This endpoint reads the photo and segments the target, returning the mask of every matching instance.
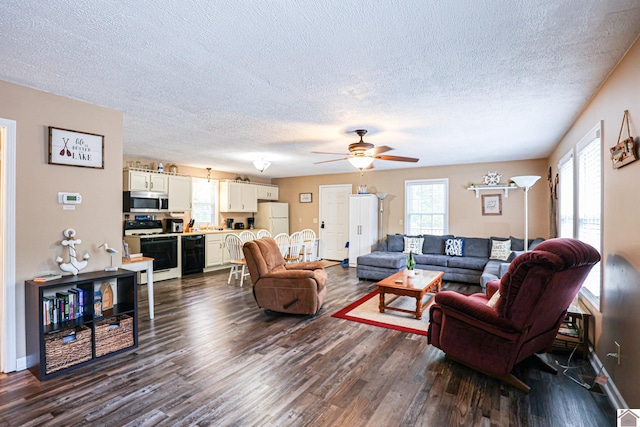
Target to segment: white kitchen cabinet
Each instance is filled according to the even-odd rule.
[[[163,174],[151,172],[129,170],[124,172],[123,179],[123,189],[126,191],[150,191],[167,193],[168,189],[168,176]]]
[[[213,267],[223,265],[224,261],[224,251],[226,250],[224,246],[224,241],[226,234],[207,234],[206,237],[205,260],[205,268],[209,267]]]
[[[220,212],[257,212],[257,186],[252,184],[234,181],[222,181],[220,184]]]
[[[257,196],[258,200],[264,200],[277,201],[279,196],[279,187],[270,185],[256,185],[257,189]]]
[[[170,211],[191,211],[192,207],[192,182],[191,177],[179,176],[168,176],[168,190],[169,200],[168,205]]]
[[[378,237],[378,200],[376,195],[372,194],[360,194],[356,195],[351,195],[349,201],[349,267],[356,267],[358,256],[371,253],[377,243]]]

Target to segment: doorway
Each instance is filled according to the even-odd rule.
[[[320,258],[325,259],[342,261],[348,257],[348,250],[346,246],[349,234],[349,197],[352,193],[352,184],[343,184],[341,185],[323,185],[319,186],[319,216],[320,220],[319,237],[319,241],[320,245],[319,250]]]
[[[0,118],[0,254],[0,273],[2,280],[0,287],[0,372],[11,372],[17,370],[16,355],[16,308],[15,285],[15,192],[16,170],[16,121]]]

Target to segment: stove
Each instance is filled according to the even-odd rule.
[[[124,240],[129,246],[130,253],[141,253],[145,256],[154,258],[154,281],[164,280],[173,278],[180,277],[180,268],[178,257],[178,237],[174,234],[164,233],[161,220],[138,220],[132,221],[128,220],[124,222]],[[140,283],[146,283],[146,274],[142,274],[140,278]]]

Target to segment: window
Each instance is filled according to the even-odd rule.
[[[574,184],[573,149],[560,160],[558,167],[559,175],[558,177],[559,181],[558,197],[559,205],[559,226],[558,233],[559,237],[574,238],[574,193],[573,188]]]
[[[409,235],[431,234],[436,235],[442,235],[448,233],[448,179],[436,179],[432,180],[417,180],[405,181],[405,233]]]
[[[218,221],[218,181],[199,178],[193,178],[192,183],[192,209],[191,216],[195,221],[197,223],[209,223],[217,225]]]
[[[576,145],[576,165],[577,169],[576,178],[577,201],[576,212],[577,220],[575,224],[576,238],[591,245],[601,253],[601,227],[602,205],[601,201],[602,173],[602,163],[601,128],[600,124],[595,127]],[[583,289],[588,298],[593,299],[598,308],[599,303],[601,284],[601,262],[592,269],[583,286]]]

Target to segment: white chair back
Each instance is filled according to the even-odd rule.
[[[256,237],[253,232],[249,231],[244,231],[239,234],[240,241],[241,239],[242,243],[244,243],[248,241],[251,241],[256,239]]]
[[[313,255],[313,251],[315,243],[316,238],[316,234],[314,230],[310,229],[303,229],[301,233],[303,240],[304,247],[303,252],[303,261],[310,261]]]
[[[225,245],[230,255],[230,262],[237,262],[242,261],[244,257],[242,249],[243,243],[239,236],[232,234],[228,234],[225,239]]]
[[[259,239],[265,237],[272,237],[271,233],[267,230],[266,229],[262,229],[258,231],[256,235],[258,240]]]
[[[294,232],[290,237],[289,249],[289,253],[285,260],[289,262],[296,262],[300,260],[303,247],[304,243],[301,232]]]
[[[289,247],[289,235],[286,233],[280,233],[274,237],[277,243],[283,258],[287,256],[288,255]]]

